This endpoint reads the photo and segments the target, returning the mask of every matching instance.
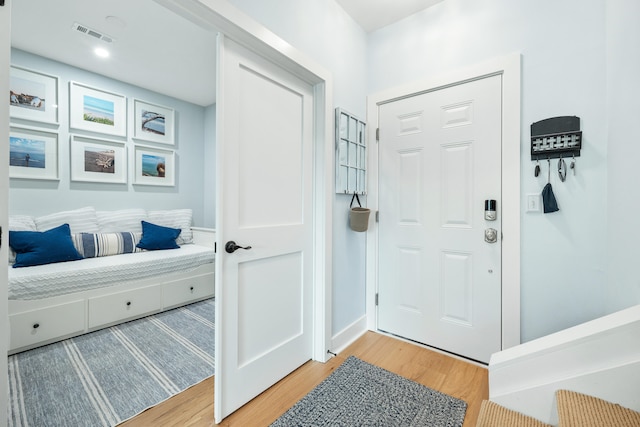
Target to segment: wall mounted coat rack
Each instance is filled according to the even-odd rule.
[[[556,158],[564,158],[579,157],[582,143],[582,132],[580,129],[580,118],[576,116],[562,116],[547,119],[536,122],[531,125],[531,160],[538,160]]]

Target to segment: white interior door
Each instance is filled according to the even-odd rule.
[[[379,109],[380,140],[379,145],[379,288],[378,325],[379,329],[479,361],[487,363],[491,354],[501,349],[501,214],[501,76],[494,76],[409,97],[381,105]],[[485,199],[497,200],[497,221],[484,220]],[[496,243],[485,242],[486,229],[496,229]]]
[[[311,86],[288,72],[228,39],[219,36],[219,63],[217,143],[217,201],[216,334],[215,418],[218,422],[312,357],[312,317],[313,217],[312,213],[313,131],[313,92]],[[230,241],[249,248],[227,253],[224,245]]]

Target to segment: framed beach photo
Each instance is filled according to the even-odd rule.
[[[125,144],[122,142],[90,138],[77,135],[72,135],[70,139],[71,149],[71,181],[107,183],[116,183],[123,184],[127,182],[127,152]]]
[[[134,184],[142,185],[165,186],[175,186],[175,152],[172,150],[164,150],[146,146],[134,145]]]
[[[69,124],[70,128],[100,133],[117,136],[126,137],[127,131],[126,97],[125,96],[91,87],[77,82],[70,82],[70,111]]]
[[[44,73],[15,66],[10,66],[10,82],[9,91],[10,117],[20,119],[54,124],[58,124],[58,78]]]
[[[133,138],[146,141],[174,145],[175,115],[173,109],[145,102],[140,100],[134,99],[134,131]]]
[[[10,178],[36,179],[43,180],[58,180],[58,134],[55,133],[26,128],[10,127],[9,150],[10,154],[9,161],[9,172]]]

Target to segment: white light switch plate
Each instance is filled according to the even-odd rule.
[[[542,199],[541,194],[527,194],[526,202],[527,202],[526,212],[541,212],[542,203]]]

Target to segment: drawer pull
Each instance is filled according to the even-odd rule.
[[[33,326],[33,330],[34,329],[40,328],[38,327],[40,326],[39,323],[35,323]]]
[[[131,301],[127,301],[126,304],[127,307],[131,306],[132,302],[131,304]]]
[[[190,288],[191,293],[192,292],[194,291],[194,287],[192,285]]]

